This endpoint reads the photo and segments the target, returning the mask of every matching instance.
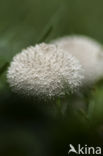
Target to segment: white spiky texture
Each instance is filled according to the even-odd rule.
[[[67,52],[58,47],[54,45],[42,43],[43,44],[39,44],[34,47],[32,46],[26,49],[22,50],[22,52],[18,54],[14,57],[8,70],[7,77],[9,83],[11,87],[15,92],[26,95],[42,97],[47,97],[49,98],[57,96],[61,96],[69,93],[74,91],[80,87],[83,78],[82,73],[82,68],[77,59]]]
[[[59,38],[51,42],[52,43],[57,45],[62,48],[62,49],[67,51],[77,58],[81,64],[85,71],[84,74],[84,85],[87,84],[91,84],[103,77],[103,50],[101,44],[100,44],[96,41],[88,37],[82,36],[69,36],[65,37]]]

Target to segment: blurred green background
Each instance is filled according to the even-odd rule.
[[[64,156],[68,155],[68,144],[73,143],[77,145],[78,143],[92,145],[96,146],[102,145],[103,133],[103,80],[94,85],[92,89],[88,88],[88,90],[81,94],[77,96],[77,95],[70,96],[65,99],[60,99],[60,103],[58,100],[52,102],[46,103],[42,101],[38,101],[31,99],[26,99],[25,97],[21,97],[12,93],[7,83],[6,78],[6,72],[8,64],[16,53],[20,52],[21,49],[31,45],[35,45],[38,41],[42,39],[52,26],[52,29],[44,41],[48,42],[55,38],[66,35],[75,34],[80,34],[87,35],[94,38],[103,44],[103,0],[34,0],[0,0],[0,156],[15,156],[13,155],[24,156],[52,156],[59,155]]]

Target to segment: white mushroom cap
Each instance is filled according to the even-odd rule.
[[[47,44],[41,43],[43,44],[39,44],[34,47],[32,46],[22,51],[14,57],[8,70],[7,77],[9,83],[11,87],[15,92],[26,95],[35,96],[42,98],[46,98],[45,97],[49,98],[57,96],[62,96],[71,92],[73,92],[80,87],[83,77],[82,72],[82,68],[78,60],[66,51],[65,51],[58,47],[54,45]]]
[[[77,58],[80,62],[85,71],[84,74],[84,84],[89,84],[93,83],[98,80],[102,77],[103,77],[103,50],[101,44],[100,44],[94,40],[88,37],[82,36],[69,36],[65,37],[59,38],[51,42],[52,43],[57,45],[64,50],[68,51],[70,53]]]

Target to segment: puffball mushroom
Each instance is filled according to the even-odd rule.
[[[62,96],[71,92],[73,92],[80,87],[83,77],[83,73],[81,65],[80,65],[78,60],[74,57],[67,51],[65,51],[55,45],[42,43],[43,44],[38,44],[35,46],[28,47],[28,48],[21,51],[21,53],[17,54],[13,59],[8,69],[7,76],[8,81],[13,91],[14,91],[21,94],[33,96],[35,97],[36,96],[40,98],[51,98],[57,96]]]
[[[59,38],[51,42],[52,43],[56,45],[57,45],[64,50],[68,51],[70,53],[74,56],[79,60],[81,64],[84,69],[84,82],[83,84],[89,85],[93,83],[103,77],[103,49],[101,45],[102,44],[100,44],[94,40],[88,37],[82,36],[69,36],[65,37]]]

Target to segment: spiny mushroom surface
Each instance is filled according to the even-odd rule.
[[[13,59],[8,69],[7,76],[8,81],[13,91],[17,92],[18,93],[26,95],[42,97],[45,98],[45,97],[50,98],[57,96],[62,96],[71,92],[73,92],[80,87],[83,77],[83,73],[81,65],[80,65],[78,60],[66,51],[63,50],[55,45],[42,43],[35,46],[28,47],[28,48],[21,51],[21,53],[17,54]]]
[[[96,41],[88,37],[82,36],[68,36],[60,38],[59,38],[51,42],[52,43],[56,45],[57,45],[64,50],[68,51],[70,53],[74,56],[79,60],[81,64],[84,69],[84,83],[82,84],[89,84],[89,85],[93,83],[103,77],[103,49],[101,45]]]

